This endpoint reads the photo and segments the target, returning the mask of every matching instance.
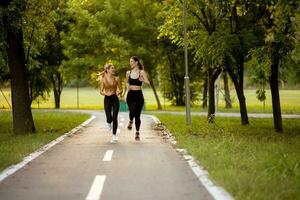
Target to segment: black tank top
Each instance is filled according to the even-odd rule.
[[[139,75],[137,79],[132,79],[130,75],[131,75],[131,71],[130,70],[129,77],[129,85],[142,86],[142,81],[139,80],[139,78],[141,74],[140,73],[140,69],[139,71]]]

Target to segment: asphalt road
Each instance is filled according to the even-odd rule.
[[[152,119],[146,116],[142,116],[141,141],[137,142],[134,139],[134,131],[129,131],[126,127],[128,120],[128,113],[120,113],[119,118],[119,140],[117,144],[110,144],[111,135],[105,126],[105,117],[103,112],[91,111],[97,117],[94,121],[77,133],[67,138],[44,153],[24,167],[12,175],[0,182],[0,200],[80,200],[87,199],[116,200],[207,200],[212,199],[211,195],[199,181],[186,162],[172,147],[169,143],[164,141],[152,127]]]

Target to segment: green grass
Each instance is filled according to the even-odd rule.
[[[12,134],[12,116],[11,112],[0,112],[0,171],[11,165],[19,162],[26,156],[32,152],[67,132],[89,118],[89,115],[85,114],[72,113],[66,112],[33,112],[33,116],[35,124],[37,130],[36,134],[22,135],[16,135]]]
[[[273,131],[272,119],[250,119],[250,126],[240,126],[240,118],[216,118],[216,124],[208,124],[205,117],[192,117],[192,124],[189,128],[185,126],[185,116],[176,116],[161,114],[157,116],[175,136],[178,142],[179,147],[187,149],[200,163],[209,173],[211,178],[218,184],[222,186],[237,199],[244,200],[264,200],[268,199],[273,200],[277,199],[292,200],[300,199],[300,119],[283,119],[284,133],[278,134]]]
[[[103,109],[103,96],[100,95],[97,88],[79,88],[79,109]],[[282,113],[300,113],[300,90],[280,90],[280,94],[281,102]],[[248,112],[265,112],[269,113],[272,112],[271,95],[269,90],[266,91],[267,98],[265,104],[265,110],[263,104],[263,103],[256,99],[255,89],[246,89],[245,92],[247,106]],[[77,92],[76,88],[64,88],[62,93],[61,100],[61,108],[68,109],[77,108]],[[157,110],[157,104],[152,90],[148,87],[143,89],[146,105],[146,110]],[[231,90],[231,97],[233,101],[233,109],[225,109],[225,103],[223,99],[222,95],[220,95],[219,111],[224,112],[239,112],[239,106],[237,97],[234,90]],[[160,99],[163,109],[173,111],[184,111],[185,107],[172,106],[170,102],[164,99],[158,88],[159,95]],[[45,101],[39,103],[35,102],[32,104],[32,108],[54,108],[54,100],[52,92],[49,98]],[[6,102],[2,95],[0,95],[0,107],[8,107]],[[199,104],[192,107],[192,111],[204,111]],[[4,89],[4,92],[7,98],[10,100],[10,93],[8,89]]]

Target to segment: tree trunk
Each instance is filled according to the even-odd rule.
[[[55,108],[58,109],[60,108],[60,100],[61,94],[63,87],[63,80],[60,73],[58,71],[56,74],[52,74],[50,78],[51,78],[51,80],[53,88],[55,104]]]
[[[242,86],[238,86],[237,90],[236,90],[239,101],[240,111],[241,117],[241,121],[242,125],[248,125],[249,123],[247,112],[246,101],[246,97],[245,99],[243,88]]]
[[[248,125],[249,123],[247,112],[246,101],[246,99],[244,95],[243,86],[234,75],[235,74],[229,73],[232,80],[234,84],[237,95],[239,102],[240,111],[241,119],[241,124],[244,125]]]
[[[223,77],[224,81],[224,85],[225,99],[225,108],[232,108],[232,104],[230,96],[230,92],[229,88],[228,77],[226,72],[224,72]]]
[[[208,76],[206,76],[204,81],[203,90],[203,97],[202,102],[203,100],[202,106],[204,109],[207,108],[207,100],[208,86]]]
[[[283,130],[282,122],[281,109],[280,102],[279,89],[278,80],[279,60],[279,56],[278,49],[275,47],[277,46],[273,47],[277,44],[272,44],[272,47],[273,51],[271,57],[271,74],[269,78],[270,88],[271,89],[272,101],[273,114],[274,126],[276,132],[282,132]]]
[[[209,94],[208,101],[209,99],[208,108],[208,115],[207,113],[208,122],[210,123],[214,122],[215,108],[215,89],[214,87],[215,81],[221,72],[221,70],[219,69],[214,72],[212,69],[209,69],[208,72],[208,96]]]
[[[149,79],[150,85],[153,91],[157,104],[157,108],[158,110],[162,110],[162,108],[157,92],[155,86],[151,77],[149,77]]]
[[[232,15],[231,22],[231,33],[233,34],[237,34],[240,44],[240,50],[236,52],[234,56],[237,63],[236,68],[236,70],[231,69],[230,65],[227,67],[227,71],[229,74],[234,84],[236,92],[238,97],[240,109],[241,120],[241,124],[243,125],[247,125],[249,124],[247,112],[246,101],[244,94],[244,90],[243,86],[244,82],[244,55],[243,50],[245,47],[243,37],[240,36],[240,26],[239,17],[237,13],[237,7],[233,6],[231,11]],[[233,72],[237,70],[237,73]]]
[[[29,92],[28,81],[28,71],[25,64],[25,55],[23,45],[23,35],[21,27],[17,28],[13,26],[16,22],[12,20],[7,20],[9,17],[4,14],[3,19],[4,27],[7,32],[6,36],[7,48],[8,63],[11,77],[11,87],[12,99],[13,121],[13,132],[16,134],[31,133],[35,133],[35,128],[32,115],[30,104]]]
[[[244,87],[243,89],[244,83],[244,56],[242,53],[240,56],[239,63],[238,72],[239,70],[238,78],[239,76],[238,88],[237,93],[239,101],[240,108],[241,120],[242,125],[248,125],[249,123],[247,112],[246,101],[246,99],[244,95]],[[242,46],[243,46],[243,42],[240,36],[239,38],[241,45]]]
[[[59,109],[60,107],[60,96],[56,90],[54,90],[55,105],[55,109]]]

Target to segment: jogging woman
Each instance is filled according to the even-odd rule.
[[[143,82],[149,84],[149,81],[142,65],[138,57],[134,56],[130,58],[130,64],[131,68],[126,74],[126,80],[128,88],[128,91],[126,100],[128,105],[129,111],[129,118],[128,129],[131,130],[132,128],[133,121],[135,118],[135,127],[136,129],[135,140],[138,141],[140,140],[140,128],[141,122],[140,118],[142,109],[144,104],[144,99],[142,91],[142,86]]]
[[[105,96],[104,101],[104,105],[107,123],[107,124],[111,131],[111,123],[113,123],[112,130],[112,138],[111,142],[116,143],[118,139],[116,135],[118,124],[119,101],[120,96],[122,93],[122,89],[121,85],[120,80],[116,75],[115,77],[115,70],[113,65],[111,64],[106,64],[103,72],[99,74],[100,84],[100,94],[104,96]]]

